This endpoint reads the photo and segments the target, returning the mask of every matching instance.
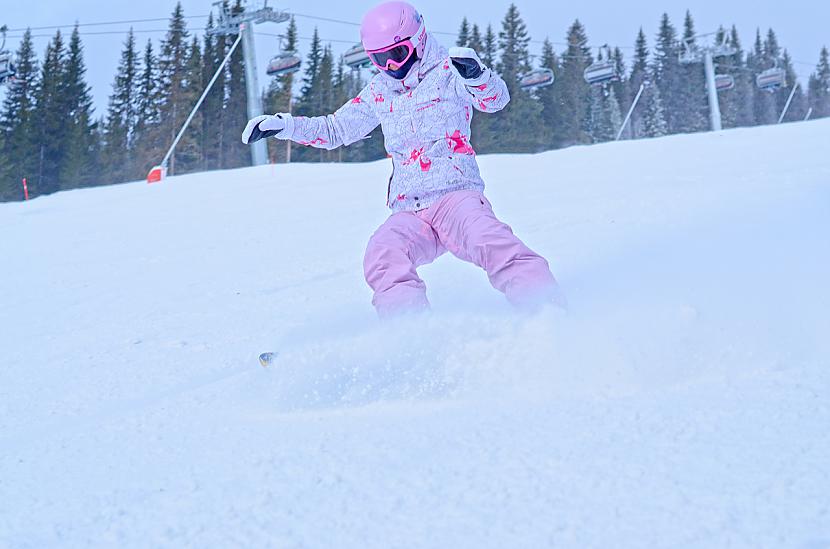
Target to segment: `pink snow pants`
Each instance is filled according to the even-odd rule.
[[[429,308],[425,285],[416,272],[417,267],[430,263],[447,250],[460,259],[471,262],[485,270],[493,287],[504,293],[509,301],[519,307],[547,301],[561,303],[557,283],[546,260],[531,250],[514,235],[510,227],[497,219],[488,200],[478,191],[458,191],[446,194],[429,208],[415,212],[396,212],[370,238],[364,260],[364,273],[367,282],[374,292],[372,303],[381,317]]]

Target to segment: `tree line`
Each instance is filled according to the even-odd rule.
[[[57,30],[40,62],[34,50],[31,30],[26,31],[15,54],[17,74],[0,109],[0,201],[23,199],[21,180],[26,177],[31,197],[61,190],[141,179],[158,163],[208,82],[231,47],[234,36],[214,36],[212,15],[201,37],[189,31],[180,3],[172,12],[167,33],[156,48],[151,39],[141,48],[131,31],[126,37],[105,114],[96,118],[87,81],[83,47],[77,26],[67,39]],[[577,19],[567,30],[564,50],[557,52],[551,40],[545,40],[537,63],[530,54],[531,38],[516,5],[509,6],[498,31],[462,20],[456,44],[475,48],[487,65],[495,67],[507,83],[513,100],[499,116],[475,116],[473,140],[479,153],[532,152],[613,140],[642,83],[647,85],[624,136],[631,139],[708,130],[709,124],[703,65],[680,63],[680,55],[695,44],[696,30],[691,13],[687,13],[680,33],[664,13],[652,47],[640,28],[628,68],[621,47],[591,50],[586,29]],[[725,128],[775,123],[797,80],[791,57],[779,43],[774,31],[757,32],[752,46],[745,51],[735,26],[720,29],[714,40],[728,42],[736,53],[717,60],[719,74],[733,75],[736,87],[718,95]],[[250,166],[250,151],[238,138],[247,120],[244,63],[240,47],[236,51],[171,158],[169,171],[176,174]],[[315,29],[302,73],[273,77],[262,96],[266,112],[287,112],[309,116],[332,112],[356,94],[366,83],[365,75],[349,70],[330,44],[325,44]],[[367,140],[331,152],[275,140],[268,140],[271,162],[369,161],[385,156],[380,128]],[[786,120],[830,116],[830,60],[824,47],[806,90],[796,89]],[[583,79],[584,70],[596,61],[612,59],[621,78],[600,86],[591,86]],[[521,89],[518,78],[537,66],[553,70],[555,85],[529,91]],[[772,93],[755,86],[755,75],[775,65],[785,70],[788,84]],[[296,50],[298,29],[292,18],[283,41],[283,52]],[[243,10],[241,0],[225,0],[225,9]]]

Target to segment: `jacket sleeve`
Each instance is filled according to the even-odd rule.
[[[335,113],[323,116],[309,117],[284,115],[287,127],[275,136],[280,139],[291,140],[303,145],[331,150],[343,145],[349,145],[363,139],[379,125],[380,121],[374,109],[371,91],[369,85],[355,97],[338,109]]]
[[[489,78],[483,84],[476,86],[469,86],[465,85],[463,79],[456,77],[456,87],[459,94],[463,97],[468,97],[474,108],[482,112],[491,113],[502,110],[510,101],[510,96],[506,83],[500,76],[490,69],[487,69],[490,74]]]

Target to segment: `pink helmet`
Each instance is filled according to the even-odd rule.
[[[419,56],[423,56],[423,50],[426,43],[426,30],[424,26],[423,18],[410,3],[399,1],[389,1],[378,5],[370,10],[364,16],[360,27],[361,41],[365,50],[369,51],[382,49],[410,38]]]

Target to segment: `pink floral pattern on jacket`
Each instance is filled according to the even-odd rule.
[[[330,149],[354,143],[368,136],[379,124],[383,129],[385,148],[393,160],[393,173],[388,187],[387,204],[393,211],[418,210],[428,207],[449,192],[472,189],[481,191],[485,188],[477,164],[470,133],[473,109],[488,113],[497,112],[506,106],[510,99],[506,84],[501,77],[491,71],[490,81],[475,87],[467,86],[450,68],[447,52],[431,34],[427,40],[424,56],[404,81],[396,80],[383,73],[376,74],[361,92],[332,114],[313,117],[286,117],[286,128],[277,137],[316,147]]]

